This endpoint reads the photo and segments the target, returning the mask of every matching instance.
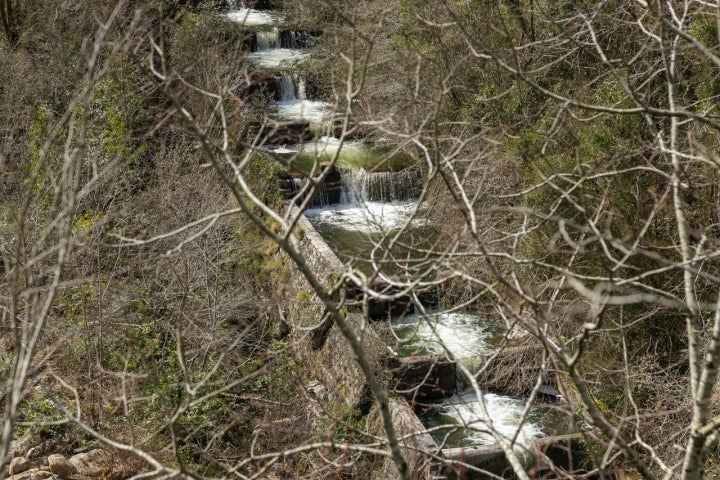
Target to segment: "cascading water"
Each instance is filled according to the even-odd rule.
[[[371,173],[362,170],[340,169],[341,191],[337,202],[320,208],[312,208],[304,213],[319,230],[330,229],[341,229],[348,232],[367,233],[388,231],[401,227],[410,217],[415,209],[420,177],[419,172],[408,169],[398,172]],[[355,145],[347,144],[343,148],[359,148]],[[417,221],[413,226],[419,226]]]
[[[316,191],[310,203],[310,207],[324,207],[331,204],[329,190],[328,186],[326,182],[322,182],[316,185]],[[292,180],[293,186],[292,193],[296,194],[307,187],[309,180],[305,178],[293,178]],[[298,203],[300,203],[304,200],[305,196],[298,199]],[[309,187],[307,191],[309,194]]]
[[[269,31],[260,31],[256,33],[257,51],[266,51],[272,49],[281,48],[280,41],[279,31],[276,27]]]
[[[265,26],[277,24],[282,21],[282,17],[272,12],[256,10],[247,7],[244,1],[240,0],[229,0],[227,4],[229,11],[223,16],[231,21],[240,23],[246,26]]]
[[[415,212],[422,179],[418,170],[408,169],[397,172],[371,172],[358,169],[342,171],[342,179],[318,184],[306,214],[329,243],[340,251],[341,241],[355,249],[344,255],[355,259],[366,258],[383,234],[407,225],[411,214]],[[250,9],[241,1],[230,1],[226,18],[250,26],[257,25],[257,51],[249,55],[254,63],[278,78],[280,96],[269,108],[275,119],[292,122],[310,121],[327,127],[330,119],[328,103],[307,100],[304,78],[289,73],[291,66],[305,54],[301,49],[307,46],[308,33],[281,29],[282,17],[275,13]],[[464,362],[471,362],[478,350],[484,348],[487,333],[477,321],[457,314],[434,319],[435,326],[425,329],[418,323],[412,327],[419,340],[414,347],[435,353],[447,348]],[[491,438],[479,431],[487,428],[487,421],[480,413],[477,395],[464,394],[428,409],[423,419],[426,425],[468,425],[456,443],[461,446],[492,442]],[[518,426],[523,402],[486,393],[483,397],[493,418],[494,425],[503,435],[511,436],[520,428],[520,441],[539,435],[541,422],[531,419]],[[300,158],[308,148],[315,149],[312,161],[318,162],[321,156],[350,155],[354,165],[365,164],[356,160],[367,154],[365,147],[326,138],[313,145],[283,146],[295,158]],[[288,181],[290,191],[297,194],[307,186],[309,179],[295,178]],[[427,237],[429,229],[412,223],[408,233],[421,238]]]
[[[433,438],[449,447],[468,447],[491,444],[497,442],[488,430],[491,418],[493,428],[508,440],[518,432],[516,448],[521,454],[528,448],[533,438],[546,435],[542,429],[547,428],[555,434],[562,434],[571,431],[572,419],[560,409],[545,405],[533,405],[521,426],[520,422],[525,406],[524,400],[482,391],[482,401],[474,391],[466,391],[439,403],[428,404],[419,416],[427,427],[444,427],[462,426],[466,427],[454,433],[441,429],[433,432]],[[477,371],[502,336],[496,326],[487,319],[474,315],[458,313],[433,313],[425,315],[410,315],[392,320],[392,327],[399,342],[396,353],[401,357],[411,357],[417,355],[439,355],[448,353],[470,371]],[[485,403],[490,418],[484,415],[480,401]],[[462,388],[466,383],[465,379],[459,377],[458,388]]]
[[[307,96],[304,78],[300,77],[299,77],[297,81],[297,97],[298,99],[303,101],[307,100]]]
[[[291,102],[297,100],[298,98],[295,91],[295,84],[293,78],[290,74],[285,73],[281,75],[279,79],[280,87],[280,102]]]
[[[542,416],[541,412],[520,424],[524,409],[524,401],[490,393],[483,393],[481,399],[474,393],[463,393],[450,398],[426,410],[421,416],[427,427],[446,427],[446,430],[441,429],[432,433],[435,438],[447,446],[460,446],[469,447],[496,443],[495,439],[490,432],[490,428],[508,440],[513,438],[517,434],[516,450],[522,453],[529,447],[533,438],[543,436],[538,416]],[[447,436],[450,429],[457,426],[463,426],[464,428]],[[488,415],[485,414],[480,401],[484,402]]]
[[[400,342],[398,353],[402,356],[429,355],[437,355],[449,352],[454,358],[464,362],[471,368],[474,360],[480,358],[482,354],[492,348],[492,339],[495,334],[493,327],[486,319],[475,315],[460,313],[433,313],[425,315],[414,314],[392,320],[392,327]]]
[[[296,49],[298,48],[297,36],[296,31],[290,30],[288,31],[283,31],[283,33],[280,40],[280,44],[281,48],[285,48]]]
[[[281,17],[270,12],[250,9],[241,4],[225,14],[225,18],[251,26],[263,27],[256,30],[256,50],[248,56],[256,66],[270,71],[279,77],[279,89],[281,93],[275,104],[269,107],[275,119],[285,122],[296,122],[307,121],[321,124],[329,118],[329,104],[322,101],[307,99],[304,79],[295,74],[296,79],[287,72],[309,55],[302,49],[307,45],[308,33],[291,30],[281,30],[278,25],[283,21]]]
[[[362,168],[358,172],[348,171],[343,175],[343,182],[348,187],[344,193],[348,202],[355,201],[374,201],[383,202],[404,201],[417,199],[420,193],[422,179],[419,170],[412,168],[408,168],[395,172],[390,171],[380,172],[369,172]]]

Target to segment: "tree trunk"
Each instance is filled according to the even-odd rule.
[[[12,0],[2,0],[2,7],[0,10],[0,17],[1,17],[6,40],[10,45],[14,45],[17,39],[14,18]]]

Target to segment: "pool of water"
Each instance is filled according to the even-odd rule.
[[[388,274],[393,274],[414,268],[415,259],[420,256],[410,251],[410,245],[423,246],[437,236],[435,230],[427,226],[421,214],[418,218],[413,217],[413,212],[416,207],[416,202],[407,202],[350,202],[308,209],[305,214],[319,233],[331,247],[343,262],[352,262],[355,267],[368,274],[378,269]],[[402,229],[401,244],[396,244],[389,255],[383,256],[388,250],[388,240]],[[408,228],[401,228],[407,224]]]
[[[312,141],[301,145],[286,145],[274,151],[287,159],[291,159],[297,170],[308,171],[317,163],[331,162],[337,158],[336,166],[341,169],[364,169],[368,171],[397,171],[413,165],[412,159],[404,154],[391,152],[388,148],[372,147],[361,141],[353,140],[341,140],[336,138],[327,136],[321,136]],[[287,120],[307,119],[314,123],[318,123],[329,120],[334,114],[330,104],[316,101],[296,101],[279,102],[270,106],[270,110],[274,116],[283,117]]]
[[[305,214],[323,236],[328,235],[327,241],[333,246],[338,247],[342,250],[351,246],[346,243],[361,242],[362,234],[377,233],[393,233],[410,221],[412,223],[412,215],[416,206],[416,202],[394,202],[390,203],[380,202],[353,202],[336,204],[306,210]],[[344,237],[343,232],[348,232],[352,238],[344,242],[337,241]],[[372,245],[372,240],[379,237],[368,238]]]

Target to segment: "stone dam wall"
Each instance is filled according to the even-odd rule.
[[[405,457],[412,471],[412,478],[489,478],[479,470],[513,479],[506,457],[498,445],[492,445],[475,448],[441,449],[426,431],[411,406],[416,399],[447,397],[455,392],[456,373],[454,360],[445,356],[396,359],[368,320],[361,312],[348,311],[345,317],[362,344],[376,374],[388,388],[395,429],[401,440]],[[285,294],[287,304],[280,306],[285,322],[291,326],[289,339],[305,372],[304,382],[310,399],[309,420],[320,432],[328,418],[345,419],[367,416],[366,428],[369,435],[381,438],[385,435],[379,413],[349,343],[327,317],[324,305],[317,298],[304,277],[288,257],[289,271]],[[296,231],[299,246],[309,267],[328,287],[338,281],[345,267],[325,241],[305,217],[300,215]],[[541,458],[547,457],[565,468],[570,468],[582,458],[578,435],[539,438],[532,448]],[[398,474],[390,458],[372,473],[374,479],[396,479]],[[537,472],[543,468],[542,460],[534,467]],[[463,463],[476,467],[468,469]]]

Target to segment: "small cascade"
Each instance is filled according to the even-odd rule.
[[[265,51],[280,48],[280,37],[279,32],[277,28],[273,28],[272,30],[268,31],[261,31],[257,32],[256,37],[257,47],[257,51]]]
[[[341,177],[339,172],[334,167],[330,166],[332,170],[327,174],[322,182],[318,184],[316,188],[309,206],[314,207],[325,207],[331,205],[340,203],[342,186]],[[280,183],[281,189],[285,191],[286,198],[293,198],[302,190],[307,187],[305,194],[295,200],[298,205],[306,198],[311,189],[308,185],[309,179],[302,177],[291,177]],[[322,171],[329,166],[321,166]]]
[[[297,86],[297,98],[300,100],[307,100],[305,81],[303,77],[299,77],[298,79]]]
[[[319,35],[318,31],[298,30],[283,30],[280,34],[280,40],[281,48],[300,49],[308,48],[310,39]]]
[[[367,172],[361,169],[360,178],[362,187],[363,197],[369,201],[400,201],[414,199],[419,196],[421,188],[421,179],[420,172],[415,169],[404,169],[398,172]]]
[[[448,352],[456,359],[471,369],[476,369],[478,361],[482,361],[483,353],[493,348],[492,341],[496,333],[497,326],[485,318],[475,315],[463,313],[433,313],[423,315],[415,314],[393,319],[392,326],[399,340],[398,353],[402,356],[431,355],[441,355]]]
[[[293,30],[284,30],[280,36],[279,40],[280,48],[284,48],[295,49],[299,48],[297,36],[297,32]]]
[[[330,204],[327,184],[324,182],[319,185],[315,194],[310,204],[313,207],[322,207]],[[302,190],[308,184],[308,179],[304,178],[292,178],[293,188],[293,192],[296,193]],[[297,201],[301,203],[304,197]]]
[[[495,431],[507,439],[512,439],[517,435],[514,451],[522,456],[527,452],[533,438],[544,436],[541,425],[542,412],[533,411],[523,424],[517,424],[522,417],[525,406],[524,401],[491,393],[483,393],[482,400],[473,392],[466,392],[453,397],[424,411],[420,416],[427,427],[470,426],[470,429],[461,428],[449,433],[447,428],[437,430],[432,433],[436,440],[448,446],[466,447],[495,444],[496,440],[489,432],[490,422]],[[486,408],[481,407],[481,400]]]
[[[282,102],[290,102],[294,101],[298,99],[295,89],[295,84],[294,80],[292,76],[288,74],[284,74],[279,77],[280,91],[280,96],[279,100]]]
[[[387,202],[413,200],[419,196],[422,186],[420,173],[417,169],[407,168],[397,172],[369,172],[363,169],[356,173],[349,171],[344,172],[343,177],[344,190],[343,197],[345,202],[350,203],[359,201]]]

